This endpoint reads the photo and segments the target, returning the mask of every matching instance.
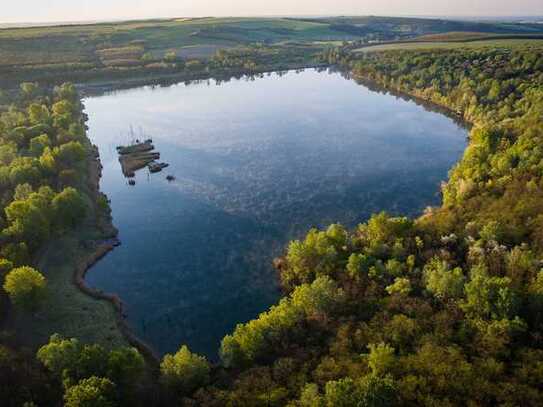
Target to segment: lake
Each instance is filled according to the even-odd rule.
[[[100,188],[110,197],[114,223],[122,243],[87,273],[88,284],[106,291],[118,293],[125,303],[129,322],[137,334],[161,353],[174,352],[183,344],[215,361],[221,338],[239,323],[252,319],[278,300],[280,294],[271,260],[281,253],[290,239],[303,236],[310,227],[323,227],[336,221],[352,227],[379,211],[416,216],[427,206],[439,204],[439,186],[466,146],[466,130],[450,118],[398,97],[369,90],[336,72],[307,70],[301,72],[275,73],[256,78],[235,79],[220,83],[213,80],[107,92],[84,100],[89,120],[89,136],[99,149],[104,170]],[[122,174],[115,146],[131,142],[133,135],[152,138],[156,149],[170,166],[158,174],[150,174],[146,168],[137,172],[133,187]],[[167,182],[166,175],[175,175],[175,181]]]

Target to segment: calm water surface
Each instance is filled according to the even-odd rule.
[[[376,93],[336,73],[307,70],[301,73],[274,74],[254,80],[242,79],[220,84],[214,81],[159,87],[146,87],[110,93],[85,99],[91,140],[98,145],[104,167],[101,187],[111,200],[115,226],[120,230],[121,245],[91,269],[86,278],[91,285],[120,295],[127,307],[128,319],[134,330],[160,352],[173,352],[184,342],[193,350],[215,358],[221,338],[234,329],[236,323],[252,319],[276,301],[279,295],[271,260],[290,238],[302,236],[311,226],[322,226],[339,221],[351,227],[367,219],[372,212],[384,210],[397,214],[417,215],[425,206],[438,203],[439,184],[465,148],[466,132],[449,118],[393,96]],[[136,186],[129,186],[121,172],[115,147],[130,141],[129,126],[152,137],[156,148],[171,166],[159,174],[150,174],[144,169],[136,174]],[[177,179],[169,183],[164,177],[173,174]]]

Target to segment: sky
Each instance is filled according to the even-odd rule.
[[[357,15],[464,16],[543,16],[543,0],[365,0],[0,0],[0,23],[82,21],[128,19],[141,18],[170,17],[227,16],[306,15]]]

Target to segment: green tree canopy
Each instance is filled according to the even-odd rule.
[[[110,379],[93,376],[86,379],[82,379],[79,383],[67,389],[67,390],[64,396],[65,407],[113,407],[117,405],[116,400],[115,385]]]
[[[14,304],[28,310],[32,310],[36,308],[44,298],[46,291],[46,280],[44,276],[36,270],[27,266],[12,269],[7,275],[3,286],[5,290]]]
[[[86,212],[86,204],[81,194],[75,189],[71,187],[67,187],[53,198],[52,203],[52,207],[57,224],[63,227],[73,227],[83,220]]]
[[[186,394],[191,392],[196,388],[206,383],[209,379],[210,367],[208,362],[204,357],[191,353],[187,346],[183,345],[177,353],[173,355],[169,354],[165,355],[160,365],[161,377],[161,382],[168,388],[174,391]]]
[[[424,279],[426,283],[426,289],[437,297],[442,299],[453,298],[457,298],[462,297],[465,280],[462,269],[458,267],[451,270],[447,262],[438,258],[434,258],[424,266]]]

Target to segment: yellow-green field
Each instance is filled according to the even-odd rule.
[[[418,50],[441,49],[484,48],[490,47],[507,48],[522,46],[528,46],[532,45],[537,46],[543,45],[543,39],[497,39],[493,40],[468,41],[462,42],[447,42],[443,41],[429,42],[421,42],[419,41],[377,45],[364,47],[354,50],[355,53],[364,52],[362,53],[395,50]]]

